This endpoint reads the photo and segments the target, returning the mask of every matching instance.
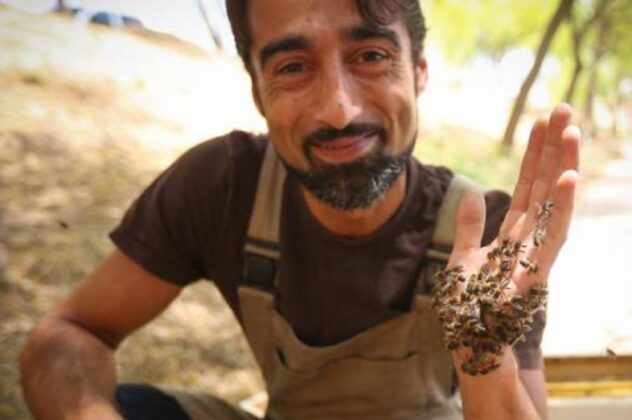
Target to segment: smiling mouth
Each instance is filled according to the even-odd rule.
[[[354,136],[339,137],[331,140],[315,141],[311,144],[312,151],[312,155],[319,160],[330,164],[343,163],[351,161],[361,157],[377,146],[379,139],[377,131],[372,131],[365,134]]]

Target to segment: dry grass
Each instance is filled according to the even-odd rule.
[[[0,402],[0,419],[28,418],[18,385],[17,355],[33,322],[67,294],[74,284],[112,248],[106,235],[117,223],[130,202],[155,175],[181,151],[196,142],[238,126],[260,129],[261,121],[249,104],[247,77],[233,58],[203,56],[177,40],[146,34],[140,35],[79,26],[61,16],[31,16],[0,8],[0,88],[0,296]],[[212,284],[203,281],[187,289],[173,306],[146,328],[129,338],[119,352],[119,377],[125,381],[161,383],[177,387],[191,387],[237,401],[261,389],[261,382],[238,324]]]

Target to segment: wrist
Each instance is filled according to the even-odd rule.
[[[518,376],[518,365],[511,346],[503,346],[500,355],[489,355],[490,359],[498,367],[484,374],[471,375],[463,370],[462,365],[470,361],[473,353],[471,349],[461,347],[451,352],[452,360],[456,371],[459,377],[459,381],[466,380],[472,380],[479,381],[489,377],[497,380],[499,376]]]

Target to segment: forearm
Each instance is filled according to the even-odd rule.
[[[461,372],[460,366],[465,357],[462,350],[453,353],[453,359],[458,376],[459,386],[462,395],[464,415],[466,420],[492,419],[499,420],[538,420],[543,419],[543,413],[539,414],[533,401],[522,383],[515,358],[511,350],[506,350],[500,361],[500,367],[484,375],[472,376]]]
[[[20,358],[21,379],[25,400],[37,419],[117,419],[121,418],[115,409],[114,398],[116,383],[116,376],[113,350],[92,334],[73,324],[58,318],[48,317],[40,321],[32,332]]]

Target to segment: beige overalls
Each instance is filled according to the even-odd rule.
[[[438,249],[449,249],[453,236],[455,211],[462,193],[474,187],[461,177],[455,177],[442,204],[433,236],[433,248],[426,253],[427,262],[419,275],[417,290],[410,311],[381,323],[335,345],[316,347],[307,345],[298,338],[289,324],[275,308],[273,292],[279,275],[274,268],[280,257],[278,249],[281,206],[285,172],[272,147],[268,146],[261,171],[254,208],[250,221],[246,251],[245,283],[238,290],[243,327],[248,341],[263,374],[269,398],[266,418],[277,420],[346,419],[463,419],[450,354],[443,348],[440,325],[431,307],[430,282],[434,270],[447,260],[448,255]],[[194,419],[244,419],[249,417],[238,410],[229,415],[225,404],[209,397],[206,403],[198,397],[192,399],[181,393],[174,396]],[[266,284],[265,277],[271,280]]]

